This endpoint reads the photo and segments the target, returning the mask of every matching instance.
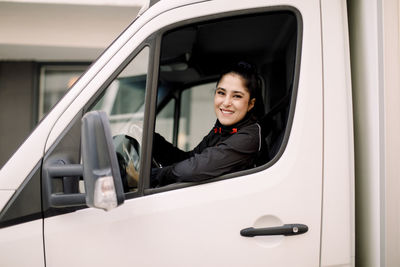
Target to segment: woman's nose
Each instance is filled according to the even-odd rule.
[[[227,96],[224,98],[223,105],[227,107],[231,105],[231,98],[228,96]]]

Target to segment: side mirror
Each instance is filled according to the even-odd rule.
[[[119,167],[116,154],[113,143],[109,122],[106,113],[101,111],[93,111],[86,114],[82,120],[82,149],[83,176],[85,183],[86,203],[89,207],[93,207],[103,209],[107,211],[116,207],[124,202],[124,194]]]

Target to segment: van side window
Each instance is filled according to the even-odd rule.
[[[213,127],[216,120],[214,109],[214,92],[220,73],[228,66],[240,61],[250,62],[257,67],[261,89],[257,97],[262,101],[262,110],[258,120],[262,130],[262,139],[263,147],[258,156],[257,165],[267,167],[273,164],[283,152],[285,146],[284,137],[289,135],[291,118],[294,108],[290,103],[295,103],[294,98],[296,88],[292,85],[297,84],[296,66],[299,66],[299,52],[301,41],[301,24],[297,15],[292,10],[285,10],[226,17],[176,26],[176,28],[162,33],[159,74],[157,109],[155,131],[176,147],[184,151],[191,151]],[[157,145],[153,142],[153,155],[158,154],[155,150]]]
[[[215,87],[215,83],[213,82],[191,87],[183,91],[181,97],[181,115],[179,121],[179,131],[177,144],[179,148],[187,151],[192,149],[199,144],[203,137],[208,133],[209,129],[204,125],[213,125],[215,121],[215,115],[213,107],[213,103]],[[199,116],[201,113],[201,123],[199,123]]]
[[[142,162],[142,142],[145,104],[150,48],[145,45],[140,51],[132,55],[133,59],[127,61],[121,71],[115,74],[115,78],[105,84],[81,112],[77,114],[55,144],[50,148],[43,161],[42,182],[42,189],[46,197],[43,198],[43,211],[45,216],[52,216],[86,207],[84,196],[85,189],[82,175],[68,175],[64,177],[52,176],[48,170],[54,166],[74,166],[82,165],[81,152],[81,119],[85,112],[96,110],[104,111],[108,115],[111,131],[120,169],[123,186],[126,193],[132,192],[131,197],[138,195],[138,186],[141,179],[139,174]],[[64,207],[54,202],[53,195],[62,196],[70,193],[74,198],[75,204],[71,207]],[[130,167],[135,167],[137,173],[127,173]]]
[[[147,72],[148,68],[149,48],[145,47],[124,69],[111,83],[97,100],[91,110],[101,110],[106,112],[109,118],[113,138],[119,164],[125,192],[137,191],[138,187],[142,150],[141,152],[145,101]],[[129,173],[129,169],[136,170]]]
[[[161,109],[157,116],[156,123],[156,132],[160,134],[168,141],[176,145],[177,147],[186,151],[194,148],[202,139],[207,133],[209,129],[201,126],[205,124],[212,125],[215,121],[215,114],[213,110],[213,102],[215,86],[214,82],[191,87],[181,92],[181,94],[178,99],[173,98]],[[202,123],[198,123],[198,116],[200,113],[202,117]],[[178,124],[176,128],[174,128],[174,123]],[[178,133],[174,133],[174,129],[177,129]],[[175,120],[173,119],[179,117],[180,118]]]

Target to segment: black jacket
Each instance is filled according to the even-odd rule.
[[[155,134],[154,147],[154,156],[155,160],[165,167],[152,169],[151,187],[161,186],[177,182],[197,182],[216,177],[229,173],[238,171],[254,167],[257,154],[261,149],[261,128],[253,117],[254,116],[248,115],[240,122],[234,125],[227,127],[220,124],[218,120],[211,131],[203,139],[196,148],[189,152],[185,152],[175,147],[168,142],[160,134]]]

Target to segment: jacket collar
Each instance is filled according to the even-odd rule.
[[[215,134],[228,135],[234,134],[240,130],[241,128],[252,124],[257,122],[257,119],[253,115],[252,113],[248,113],[242,120],[237,123],[233,125],[227,126],[222,125],[219,121],[218,118],[214,126],[213,130]]]

